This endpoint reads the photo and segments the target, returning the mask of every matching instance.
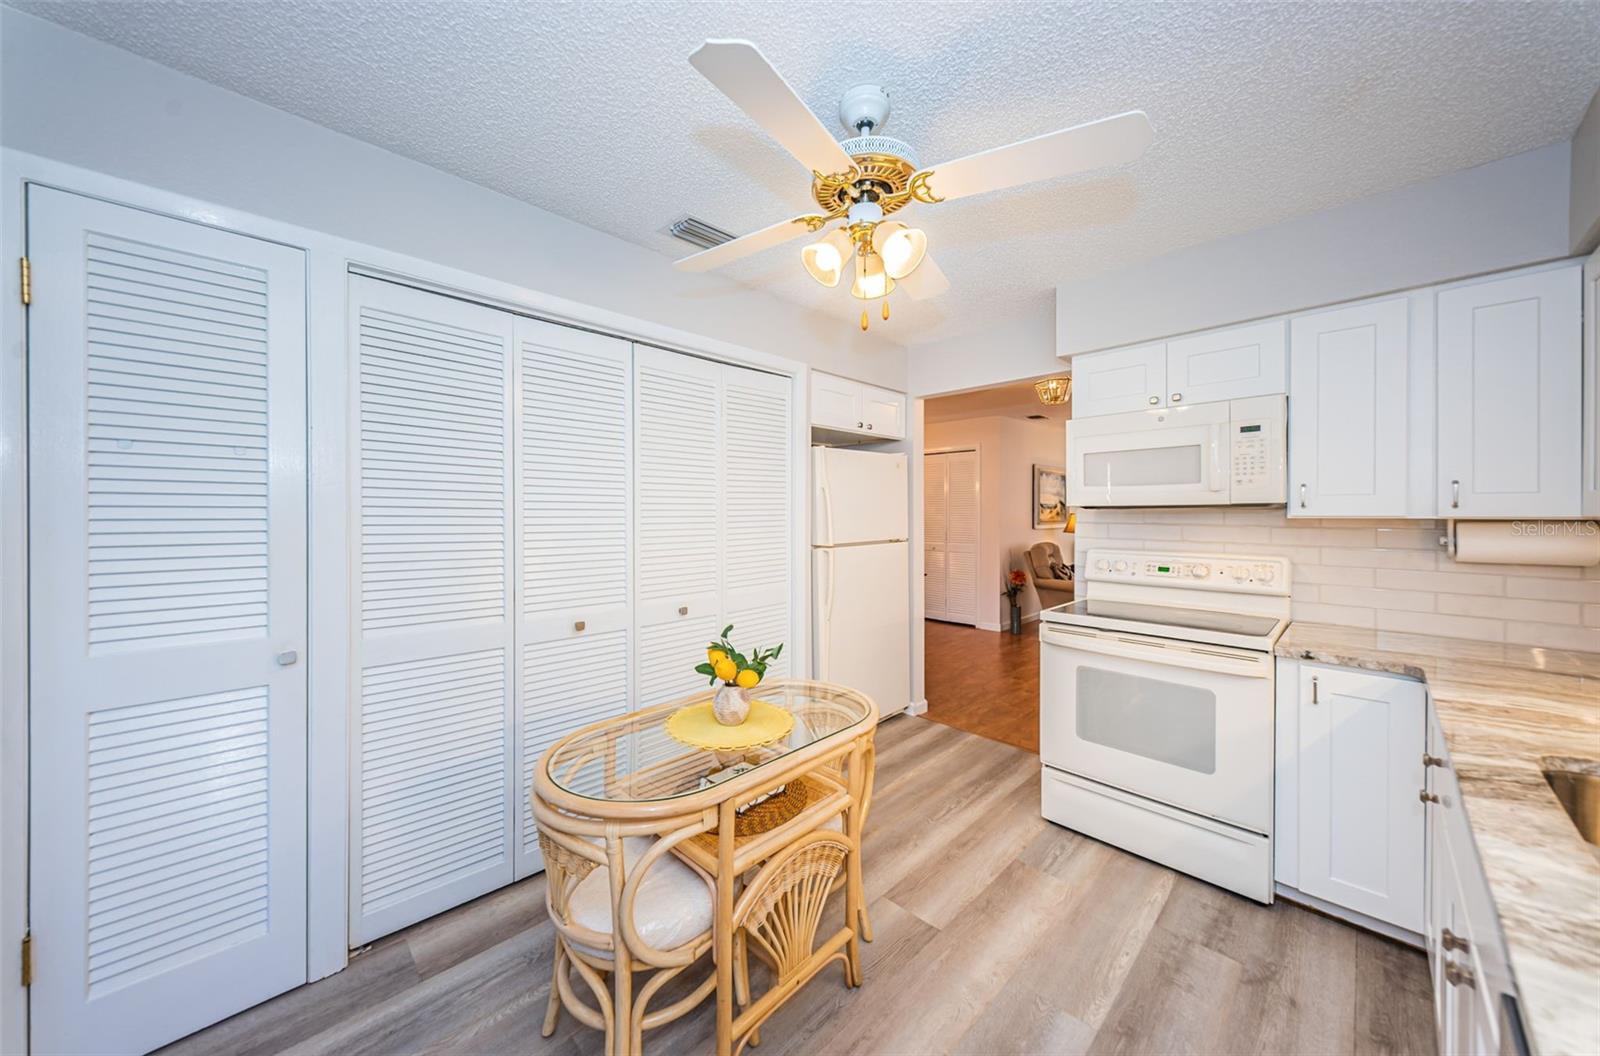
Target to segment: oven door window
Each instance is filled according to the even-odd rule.
[[[1086,664],[1076,670],[1076,736],[1081,740],[1207,775],[1216,773],[1217,745],[1217,699],[1214,691],[1194,685],[1093,667]]]

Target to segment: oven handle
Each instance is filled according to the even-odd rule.
[[[1253,678],[1268,678],[1272,671],[1272,659],[1264,654],[1259,657],[1245,656],[1200,644],[1163,646],[1121,637],[1076,631],[1054,627],[1045,627],[1041,636],[1044,644],[1088,653],[1150,662],[1183,668]]]

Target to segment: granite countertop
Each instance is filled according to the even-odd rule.
[[[1275,654],[1309,661],[1406,675],[1426,682],[1448,747],[1464,807],[1504,933],[1524,1019],[1534,1049],[1543,1053],[1600,1053],[1600,862],[1575,828],[1542,775],[1541,760],[1600,761],[1600,654],[1517,646],[1293,622],[1278,641]]]

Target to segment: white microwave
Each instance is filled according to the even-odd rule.
[[[1286,431],[1286,396],[1272,395],[1071,420],[1067,424],[1067,503],[1079,507],[1157,507],[1244,504],[1284,504],[1287,499]]]

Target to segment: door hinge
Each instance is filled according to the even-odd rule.
[[[33,943],[30,931],[23,936],[21,943],[21,986],[30,987],[33,981]]]
[[[21,301],[24,306],[30,305],[32,297],[31,292],[31,265],[28,257],[24,256],[20,258],[20,275]]]

